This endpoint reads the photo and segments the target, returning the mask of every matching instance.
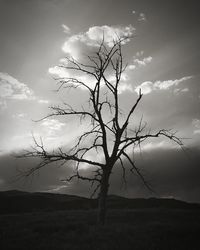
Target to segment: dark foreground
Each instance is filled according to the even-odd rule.
[[[42,212],[36,212],[20,214],[4,214],[0,215],[0,250],[12,249],[27,250],[63,250],[75,250],[73,249],[82,250],[86,249],[95,250],[108,250],[117,249],[115,250],[138,249],[157,250],[164,249],[169,250],[186,249],[190,250],[195,249],[200,249],[200,211],[193,209],[189,210],[183,209],[168,209],[157,208],[153,209],[120,209],[110,210],[108,214],[107,223],[106,227],[96,227],[96,210],[77,210]]]

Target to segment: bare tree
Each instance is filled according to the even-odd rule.
[[[89,76],[93,80],[94,84],[90,85],[86,82],[82,81],[80,77],[66,77],[57,79],[60,85],[59,90],[65,88],[84,88],[88,94],[88,104],[78,110],[68,104],[64,103],[60,106],[52,106],[50,114],[43,118],[59,116],[71,117],[74,116],[86,121],[90,121],[90,125],[87,130],[80,136],[72,149],[67,152],[61,148],[50,152],[46,150],[41,139],[40,143],[34,138],[34,146],[31,151],[27,151],[22,157],[40,157],[41,161],[39,165],[27,170],[24,174],[28,176],[43,167],[51,163],[60,162],[64,164],[70,161],[76,163],[75,173],[64,180],[69,182],[74,178],[88,181],[95,185],[93,194],[98,193],[98,220],[100,224],[104,225],[106,216],[106,200],[109,188],[109,181],[111,173],[118,161],[123,171],[122,177],[125,181],[126,166],[123,163],[126,159],[131,167],[130,170],[138,175],[141,179],[146,187],[150,188],[143,175],[128,152],[128,150],[136,148],[149,138],[155,138],[163,136],[182,146],[182,141],[171,130],[161,129],[153,133],[146,129],[146,125],[141,119],[136,127],[133,126],[132,119],[136,109],[143,96],[140,90],[137,98],[128,112],[122,112],[119,99],[120,83],[123,73],[127,67],[123,64],[122,45],[125,38],[113,42],[113,46],[109,47],[103,40],[96,52],[88,57],[88,63],[82,63],[70,57],[65,59],[69,62],[65,65],[60,65],[66,70],[75,72]],[[88,177],[81,174],[80,167],[81,163],[89,165],[92,175]],[[87,156],[94,151],[102,155],[102,161],[97,161]],[[114,76],[111,79],[110,75]]]

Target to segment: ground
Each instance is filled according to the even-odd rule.
[[[109,210],[107,218],[107,223],[105,227],[100,227],[96,226],[96,209],[86,210],[76,210],[44,212],[35,212],[19,214],[5,214],[0,215],[0,250],[14,249],[27,250],[64,250],[68,249],[73,250],[77,249],[82,250],[88,249],[92,250],[133,249],[140,249],[157,250],[164,249],[169,250],[186,249],[191,250],[196,249],[200,249],[200,243],[199,239],[200,231],[200,213],[199,209],[171,209],[156,208],[152,209],[121,209]]]

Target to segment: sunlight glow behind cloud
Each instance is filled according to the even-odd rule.
[[[80,55],[80,50],[81,44],[87,46],[92,47],[98,47],[104,38],[105,45],[106,44],[110,47],[112,47],[114,41],[120,38],[127,37],[131,36],[135,31],[135,29],[132,25],[126,26],[111,26],[105,25],[103,26],[94,26],[89,28],[88,31],[76,34],[68,38],[66,42],[64,44],[62,48],[64,52],[77,59]],[[129,41],[128,39],[123,42],[124,44],[128,42]]]
[[[108,47],[112,47],[115,40],[131,36],[134,33],[135,29],[132,25],[126,26],[111,26],[105,25],[103,26],[94,26],[89,28],[88,31],[80,33],[70,36],[64,44],[62,48],[64,52],[68,54],[68,56],[73,58],[81,62],[85,60],[86,55],[90,55],[93,51],[97,47],[101,44],[102,40],[104,40],[104,42]],[[92,87],[94,86],[96,79],[95,79],[88,75],[83,74],[80,72],[73,72],[73,70],[68,70],[64,68],[68,63],[67,59],[61,57],[60,62],[63,66],[55,66],[48,69],[49,73],[60,78],[74,78],[80,81],[85,83],[87,86]],[[123,73],[121,77],[121,83],[119,89],[119,94],[125,91],[133,91],[132,86],[128,82],[129,79],[127,73]],[[152,58],[148,57],[150,58],[145,58],[140,60],[137,64],[143,64],[143,66],[150,62]],[[116,79],[112,74],[107,72],[108,80],[114,83]],[[124,44],[131,40],[127,39],[121,43]],[[75,82],[72,83],[76,86],[78,84]],[[102,80],[102,85],[106,84]],[[83,89],[85,87],[80,87]]]

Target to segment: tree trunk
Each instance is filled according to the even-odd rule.
[[[106,203],[109,186],[109,183],[110,171],[105,171],[103,174],[101,182],[100,193],[99,192],[98,207],[98,223],[99,225],[103,225],[105,224],[106,216]]]

